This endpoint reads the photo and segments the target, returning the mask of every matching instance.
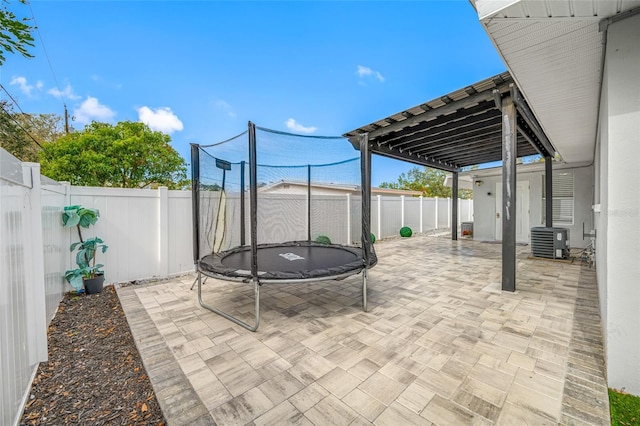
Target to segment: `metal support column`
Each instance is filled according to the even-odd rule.
[[[549,157],[545,157],[545,214],[546,218],[545,223],[546,227],[553,227],[553,189],[552,185],[553,181],[552,172],[552,157],[548,156]]]
[[[363,310],[368,312],[368,306],[367,295],[368,291],[367,286],[367,270],[370,266],[370,262],[372,243],[370,227],[370,220],[371,216],[370,212],[371,202],[371,154],[367,132],[361,136],[360,143],[361,167],[361,185],[362,207],[362,233],[361,240],[364,257],[364,268],[362,272],[362,294]],[[380,206],[380,198],[378,202]]]
[[[451,220],[451,224],[452,240],[458,240],[458,185],[459,181],[458,176],[458,172],[452,172],[452,203]]]
[[[502,186],[503,190],[502,205],[502,291],[516,291],[516,171],[517,145],[516,111],[513,100],[509,95],[502,99]]]

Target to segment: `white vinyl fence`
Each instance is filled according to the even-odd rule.
[[[384,196],[378,195],[372,198],[371,213],[371,231],[375,234],[377,239],[381,239],[399,235],[399,230],[404,226],[410,227],[414,233],[422,233],[442,229],[451,228],[451,217],[452,199],[396,196]],[[473,220],[473,200],[458,199],[458,230],[462,222],[469,222]]]
[[[170,276],[193,271],[191,199],[191,191],[170,191],[163,187],[156,190],[150,189],[103,188],[89,187],[70,187],[70,204],[99,210],[100,216],[97,223],[88,229],[82,229],[83,236],[99,236],[109,248],[105,254],[98,253],[96,262],[104,264],[105,278],[106,283],[111,283]],[[69,258],[69,268],[75,267],[75,259]],[[73,230],[72,240],[77,241],[77,233]]]
[[[65,290],[63,275],[67,251],[64,231],[60,223],[60,216],[65,200],[64,187],[40,175],[40,165],[33,163],[23,163],[0,148],[0,246],[2,251],[0,262],[0,425],[17,424],[28,391],[39,362],[47,361],[47,325],[54,314]]]
[[[98,209],[101,213],[97,224],[87,230],[83,229],[83,236],[100,236],[110,248],[105,254],[98,253],[98,262],[105,265],[105,278],[107,283],[123,282],[184,274],[194,270],[192,247],[192,215],[191,192],[160,189],[136,189],[81,187],[70,187],[69,204]],[[378,240],[398,235],[402,226],[410,226],[415,234],[450,227],[452,199],[394,196],[373,196],[371,209],[372,213],[371,229]],[[331,215],[323,209],[314,212],[312,220],[314,227],[332,235],[345,235],[333,242],[349,244],[349,233],[356,242],[360,239],[360,209],[358,197],[343,195],[324,195],[317,198],[330,207]],[[260,199],[258,211],[260,227],[267,228],[270,222],[264,215],[275,211],[285,197],[290,220],[285,229],[259,229],[259,235],[277,232],[291,234],[291,239],[306,239],[306,195],[282,194],[263,194]],[[471,221],[473,216],[473,201],[458,199],[458,222]],[[349,220],[325,222],[340,212]],[[75,267],[74,258],[68,257],[68,268]],[[71,234],[71,241],[78,241],[74,230]],[[270,241],[267,237],[262,236],[260,242]],[[278,235],[279,241],[284,241],[286,236]],[[233,204],[233,198],[226,201],[228,206]]]
[[[83,230],[83,237],[99,236],[110,247],[105,254],[98,253],[98,262],[104,264],[106,283],[124,282],[183,274],[194,270],[192,247],[192,208],[190,191],[170,191],[163,187],[156,190],[111,188],[75,187],[58,183],[40,175],[40,165],[33,163],[22,163],[0,148],[0,295],[0,424],[17,424],[39,362],[47,360],[47,325],[53,316],[64,293],[72,288],[63,279],[65,270],[75,268],[75,260],[69,250],[70,243],[78,241],[76,230],[63,228],[61,221],[63,206],[79,205],[100,210],[98,224]],[[396,236],[402,226],[409,226],[416,233],[451,227],[451,200],[392,196],[373,196],[371,207],[371,229],[378,239]],[[358,197],[347,195],[320,196],[323,208],[313,212],[313,228],[343,236],[337,242],[359,241],[360,203]],[[288,204],[297,208],[289,212],[297,218],[287,223],[288,232],[306,236],[306,202],[302,199]],[[459,222],[472,221],[473,205],[471,200],[459,200]],[[330,220],[326,208],[345,220]],[[274,209],[268,205],[258,209],[264,214]],[[263,196],[261,201],[269,203],[272,197]]]

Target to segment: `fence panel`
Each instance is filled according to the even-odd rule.
[[[381,238],[385,238],[397,235],[399,235],[399,231],[402,225],[401,208],[401,201],[400,197],[394,196],[381,196],[382,206],[381,212],[382,218],[381,220],[382,224],[382,233]]]
[[[194,270],[192,238],[192,196],[190,191],[168,191],[168,258],[169,266],[168,271],[169,275],[174,275]]]
[[[420,205],[422,200],[420,198],[412,197],[405,197],[404,201],[405,203],[404,210],[405,214],[404,221],[404,225],[410,227],[414,233],[420,232]]]
[[[47,322],[44,283],[42,229],[40,198],[40,184],[39,165],[31,163],[23,163],[0,148],[0,254],[0,390],[0,424],[17,424],[33,376],[40,361],[46,360],[46,326]]]
[[[88,229],[82,229],[83,237],[100,236],[109,248],[105,254],[98,253],[96,262],[105,264],[105,283],[119,282],[152,277],[158,275],[159,249],[159,199],[157,190],[112,188],[71,187],[71,204],[100,210],[100,220]],[[71,258],[69,268],[76,268],[75,261]],[[78,234],[72,234],[72,241],[78,241]]]
[[[445,198],[438,198],[437,201],[438,217],[438,221],[437,228],[446,228],[450,227],[450,222],[451,216],[450,209],[451,199]]]
[[[381,206],[380,197],[374,196],[371,200],[371,216],[370,223],[371,231],[377,239],[382,239],[381,233],[381,229],[380,216],[379,211],[381,210]]]
[[[46,317],[49,322],[54,316],[60,301],[68,288],[65,283],[64,276],[69,256],[68,232],[62,225],[62,213],[66,197],[66,187],[42,177],[48,182],[42,184],[41,192],[42,225],[43,235],[44,269],[46,308]]]
[[[461,222],[469,222],[473,221],[473,201],[468,199],[459,199],[460,207],[460,213],[459,217]]]
[[[312,240],[320,235],[324,235],[329,237],[332,243],[339,244],[349,244],[351,239],[349,232],[349,222],[352,218],[353,213],[349,211],[352,203],[350,199],[345,195],[312,195],[312,201],[311,224],[312,222],[311,234]]]
[[[437,225],[436,220],[437,216],[436,207],[436,198],[423,198],[423,230],[424,232],[437,229]]]

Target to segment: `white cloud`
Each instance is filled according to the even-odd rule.
[[[285,123],[288,129],[302,133],[307,133],[309,134],[314,132],[318,129],[314,126],[311,126],[307,127],[302,125],[302,124],[296,122],[296,120],[292,118],[289,118]]]
[[[361,79],[370,77],[376,79],[380,82],[384,82],[385,80],[381,73],[370,68],[365,66],[359,65],[358,64],[356,73]]]
[[[153,130],[160,131],[167,134],[171,134],[175,131],[183,131],[183,122],[167,107],[163,107],[154,109],[144,106],[138,109],[139,119],[142,122],[146,124]]]
[[[116,113],[108,107],[99,103],[98,99],[90,96],[81,104],[79,108],[74,109],[73,115],[74,115],[76,121],[82,124],[86,124],[93,120],[98,121],[109,121],[113,119]]]
[[[68,83],[65,88],[62,91],[57,89],[58,88],[53,88],[49,89],[47,93],[48,93],[53,96],[60,99],[64,99],[77,100],[81,98],[81,96],[76,95],[73,91],[73,89]]]
[[[18,76],[11,79],[10,85],[17,85],[20,91],[28,97],[32,97],[32,92],[34,88],[40,89],[42,86],[42,82],[38,81],[35,86],[28,84],[27,79],[22,76]]]
[[[223,100],[217,100],[215,104],[216,107],[224,112],[231,118],[235,118],[236,114],[233,108],[230,104]]]

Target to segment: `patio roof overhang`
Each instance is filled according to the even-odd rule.
[[[608,25],[640,11],[640,0],[556,0],[550,1],[528,0],[469,0],[478,13],[479,19],[533,111],[563,160],[568,163],[593,162],[597,136],[601,86],[604,73],[604,60]]]
[[[545,194],[552,194],[552,160],[556,151],[508,71],[497,75],[344,134],[357,149],[362,146],[368,147],[367,156],[372,153],[413,163],[452,172],[452,193],[457,195],[459,187],[459,172],[469,166],[502,161],[503,180],[502,237],[502,290],[512,291],[516,290],[516,259],[515,254],[516,232],[516,161],[518,157],[540,154],[545,158]],[[452,240],[457,240],[457,216],[458,196],[453,196],[451,210],[451,230]],[[552,227],[552,196],[546,196],[546,207],[547,227]]]
[[[356,147],[358,143],[358,136],[367,132],[372,153],[413,163],[448,171],[460,171],[465,167],[502,160],[502,99],[509,96],[513,99],[517,112],[517,157],[539,154],[546,157],[555,155],[555,150],[515,84],[510,72],[505,72],[351,131],[345,134]]]

